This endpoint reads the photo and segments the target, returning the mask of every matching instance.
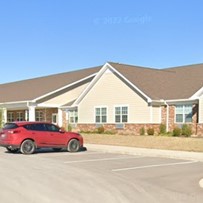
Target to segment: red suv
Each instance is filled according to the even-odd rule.
[[[10,152],[17,152],[19,149],[21,153],[26,154],[30,154],[34,153],[36,149],[43,148],[53,148],[54,151],[59,151],[63,148],[66,148],[70,152],[76,152],[80,150],[83,146],[83,139],[81,135],[77,133],[70,132],[66,132],[57,126],[51,123],[43,122],[12,122],[10,123],[6,123],[0,133],[0,145],[6,148]]]

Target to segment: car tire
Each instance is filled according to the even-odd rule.
[[[23,141],[21,145],[20,150],[22,154],[33,154],[36,148],[35,144],[32,140],[26,139],[28,140]]]
[[[67,151],[71,152],[75,152],[79,151],[80,147],[80,144],[78,140],[76,139],[71,139],[68,143],[67,147]]]
[[[20,149],[12,149],[8,147],[6,147],[7,151],[11,153],[15,153]]]

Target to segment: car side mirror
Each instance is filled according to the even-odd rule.
[[[65,129],[64,128],[60,128],[59,132],[61,133],[65,133]]]

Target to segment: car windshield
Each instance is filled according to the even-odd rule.
[[[18,125],[14,123],[7,123],[6,124],[5,123],[3,127],[4,131],[6,129],[14,129],[18,127]]]

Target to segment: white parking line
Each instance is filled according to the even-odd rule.
[[[105,161],[118,160],[127,159],[131,159],[142,158],[140,157],[115,157],[113,158],[107,158],[93,159],[80,160],[76,161],[78,160],[74,161],[68,161],[64,162],[65,164],[74,163],[79,163],[92,162]]]
[[[79,152],[75,153],[65,152],[51,152],[53,151],[50,152],[46,153],[48,152],[43,153],[43,152],[38,153],[37,152],[38,156],[43,157],[47,157],[48,153],[50,156],[51,157],[56,157],[67,156],[67,157],[71,156],[75,156],[88,155],[92,155],[90,154],[95,155],[100,154],[102,155],[106,153],[100,152]]]
[[[121,171],[134,170],[141,169],[150,168],[159,167],[168,166],[181,165],[195,163],[199,161],[188,161],[186,162],[178,162],[165,164],[149,165],[144,166],[132,167],[126,168],[114,169],[111,171],[116,172]]]
[[[97,152],[93,151],[91,152],[80,152],[74,153],[70,153],[66,152],[69,153],[66,155],[71,156],[84,155],[89,155],[94,154],[92,155],[102,154],[106,154],[102,152]]]

